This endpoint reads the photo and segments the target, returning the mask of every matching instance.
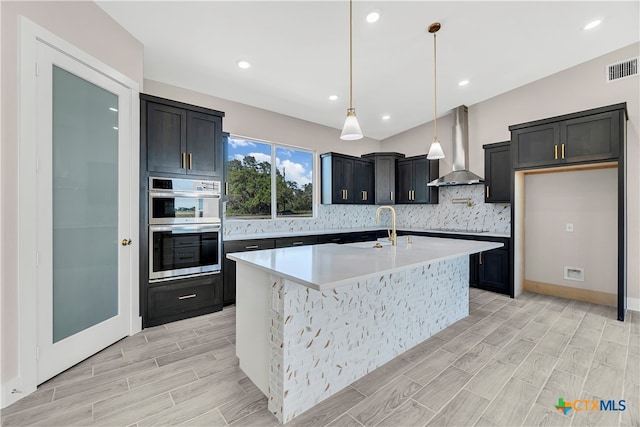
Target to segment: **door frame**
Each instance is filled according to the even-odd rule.
[[[18,377],[15,384],[21,387],[21,399],[37,389],[37,271],[37,238],[35,226],[37,214],[35,197],[31,197],[36,186],[37,149],[35,112],[37,108],[36,73],[37,44],[42,42],[116,81],[127,88],[130,94],[130,152],[130,187],[129,192],[131,237],[139,235],[139,95],[139,86],[137,82],[102,62],[21,15],[19,22],[19,53],[18,88],[19,92],[18,131],[19,148],[18,159],[18,308]],[[138,242],[134,241],[130,253],[130,289],[129,336],[142,330],[142,320],[139,310],[139,255]]]

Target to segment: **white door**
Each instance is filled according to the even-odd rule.
[[[37,182],[35,194],[37,206],[37,330],[38,385],[127,335],[130,321],[131,253],[129,176],[130,94],[125,87],[101,73],[38,40],[37,45]]]

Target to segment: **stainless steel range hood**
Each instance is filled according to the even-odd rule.
[[[453,163],[453,171],[450,173],[428,183],[427,186],[447,186],[477,184],[483,183],[483,179],[477,175],[467,170],[467,166],[469,158],[468,150],[469,148],[468,123],[468,109],[466,105],[461,105],[454,110],[454,126],[453,133],[454,137],[452,153]]]

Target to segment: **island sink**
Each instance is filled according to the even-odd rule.
[[[285,423],[387,362],[455,322],[468,315],[469,293],[469,255],[501,247],[501,243],[414,236],[410,244],[403,237],[395,247],[388,241],[381,241],[382,248],[371,248],[377,242],[338,245],[327,244],[227,254],[228,258],[237,262],[236,329],[236,352],[242,370],[268,398],[268,407],[281,423]]]

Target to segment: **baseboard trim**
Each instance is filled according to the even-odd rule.
[[[23,386],[23,382],[21,377],[16,377],[6,382],[1,384],[0,403],[0,408],[3,409],[36,391],[36,387],[25,389]]]
[[[525,280],[523,290],[543,294],[581,301],[615,307],[617,307],[617,295],[614,294],[571,287],[540,282]]]

